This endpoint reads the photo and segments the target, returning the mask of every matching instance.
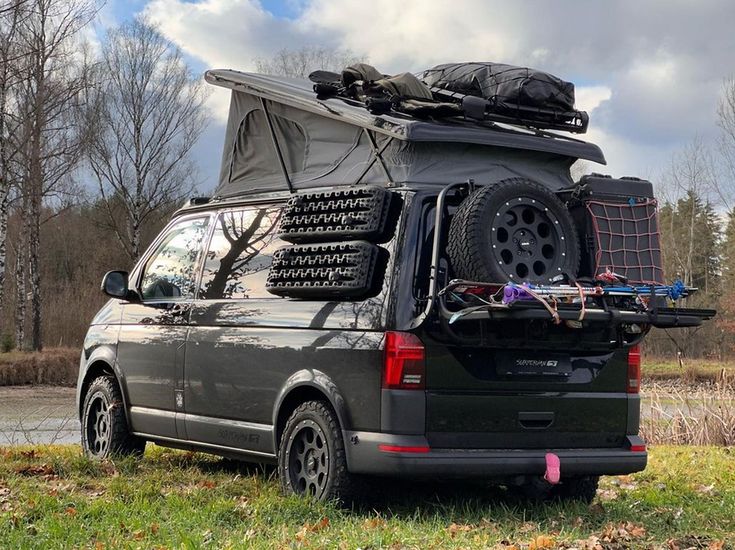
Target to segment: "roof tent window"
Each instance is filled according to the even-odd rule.
[[[241,122],[235,139],[230,174],[230,182],[245,180],[264,180],[283,179],[277,155],[274,149],[265,113],[260,109],[255,109],[248,112]],[[306,155],[307,137],[304,129],[300,124],[278,115],[271,114],[271,118],[281,152],[289,175],[296,174],[304,171]]]

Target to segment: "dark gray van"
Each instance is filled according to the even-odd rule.
[[[593,176],[573,183],[568,168],[578,158],[605,163],[596,146],[557,135],[465,120],[432,121],[395,114],[369,115],[361,105],[337,98],[315,98],[309,83],[227,71],[209,71],[206,79],[234,90],[217,196],[193,201],[177,213],[130,272],[112,271],[104,277],[103,290],[112,298],[93,319],[84,344],[77,393],[84,451],[92,457],[142,453],[146,442],[277,464],[284,490],[325,499],[353,498],[362,476],[472,478],[538,486],[541,478],[547,493],[592,499],[600,475],[642,471],[648,458],[639,431],[640,342],[652,326],[693,326],[715,312],[670,307],[660,296],[660,262],[653,196],[649,182]],[[617,259],[612,241],[620,235],[627,254]]]

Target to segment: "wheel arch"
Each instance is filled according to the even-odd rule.
[[[88,389],[94,379],[103,375],[110,375],[114,377],[121,391],[125,415],[129,426],[130,421],[126,388],[118,368],[116,368],[116,362],[107,357],[93,356],[89,360],[84,376],[79,385],[78,410],[80,421],[82,417],[84,404]]]
[[[277,453],[286,422],[293,411],[301,404],[307,401],[318,400],[327,402],[336,415],[342,430],[349,429],[350,425],[349,415],[343,398],[334,382],[325,374],[317,370],[302,370],[291,376],[283,386],[276,399],[273,414],[273,443],[275,452]]]

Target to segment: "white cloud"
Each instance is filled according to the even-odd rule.
[[[610,162],[609,170],[615,174],[655,173],[675,149],[696,135],[711,136],[715,132],[714,115],[721,79],[734,71],[735,35],[730,28],[735,16],[735,4],[729,0],[703,0],[693,3],[682,0],[621,0],[613,3],[582,0],[560,0],[556,2],[467,0],[448,2],[441,0],[288,0],[301,10],[293,19],[278,18],[268,12],[258,0],[150,0],[143,12],[186,52],[202,60],[208,66],[253,70],[255,58],[269,56],[282,48],[296,48],[305,44],[346,49],[365,56],[383,72],[416,71],[444,61],[487,60],[535,66],[577,83],[577,105],[591,113],[591,129],[586,138],[600,143]],[[212,104],[219,119],[226,116],[226,94],[219,92],[212,95]]]
[[[578,109],[592,113],[602,102],[610,99],[612,95],[612,90],[607,86],[599,85],[597,86],[578,86],[575,90],[575,104]]]

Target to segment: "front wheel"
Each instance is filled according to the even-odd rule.
[[[278,464],[282,489],[287,494],[307,495],[320,500],[336,500],[344,503],[353,499],[354,485],[354,477],[348,472],[344,444],[338,420],[330,406],[322,401],[308,401],[296,408],[287,422],[279,445]]]
[[[101,460],[112,456],[139,455],[143,454],[146,442],[130,433],[125,414],[121,391],[115,378],[111,375],[103,375],[94,379],[87,390],[82,411],[81,426],[82,445],[85,455],[91,458]]]

